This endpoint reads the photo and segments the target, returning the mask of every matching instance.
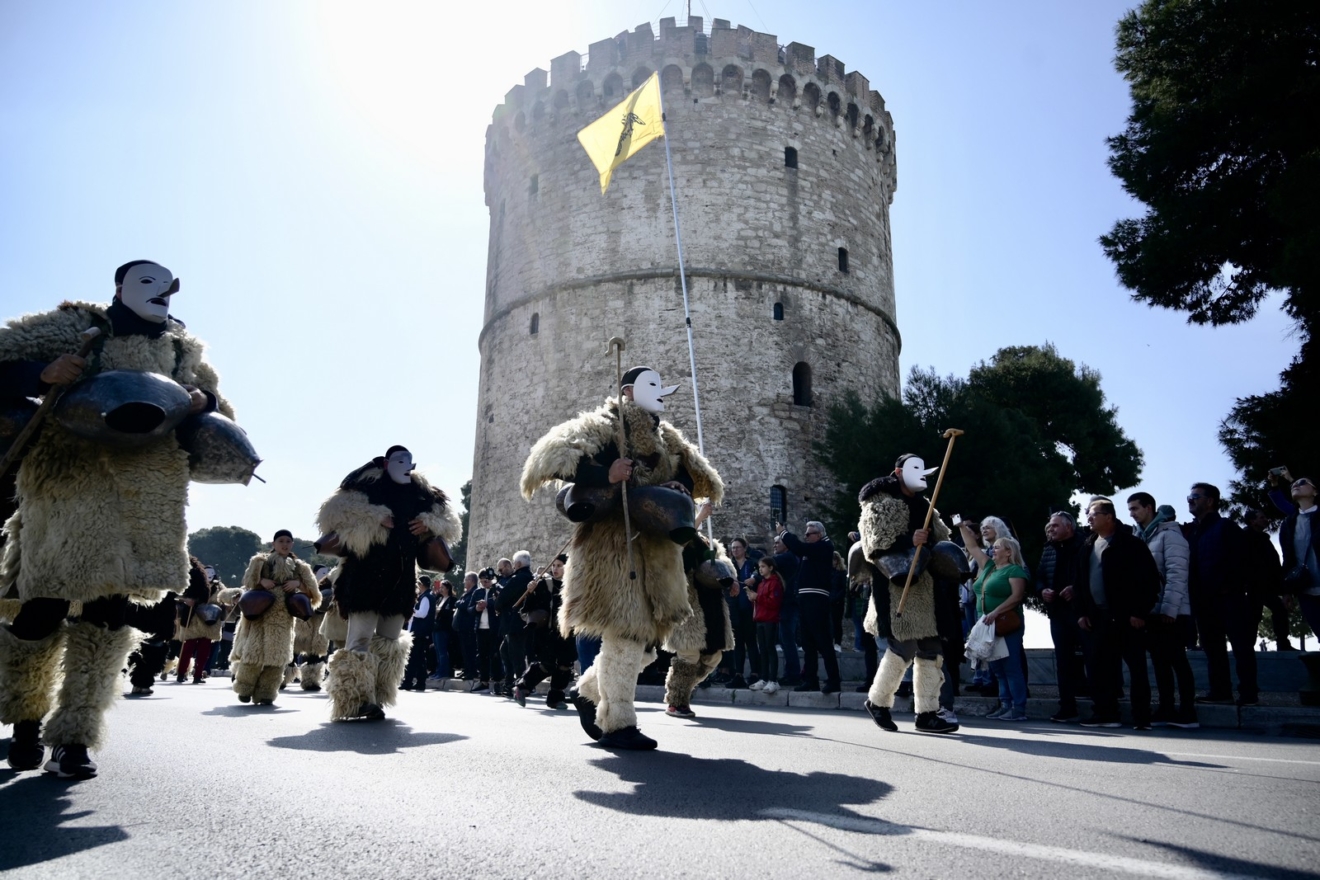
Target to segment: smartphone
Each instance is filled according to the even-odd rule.
[[[961,515],[957,513],[952,515],[951,522],[955,527],[961,525],[962,521]]]
[[[1271,468],[1268,473],[1276,477],[1280,477],[1284,475],[1287,470],[1286,466],[1284,467],[1279,467]]]

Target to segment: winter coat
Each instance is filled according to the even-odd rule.
[[[824,537],[814,542],[809,542],[785,531],[780,537],[786,548],[800,558],[802,562],[797,574],[797,592],[799,597],[804,594],[814,595],[828,600],[831,596],[834,580],[834,565],[833,560],[835,549],[831,541]]]
[[[520,614],[528,610],[521,605],[514,607],[533,579],[533,573],[529,567],[523,567],[514,571],[504,588],[500,591],[498,602],[500,618],[500,634],[505,635],[522,631],[526,627]]]
[[[1189,574],[1189,592],[1195,605],[1198,597],[1209,598],[1231,595],[1245,595],[1247,591],[1247,552],[1242,529],[1232,521],[1215,514],[1192,524],[1189,540],[1190,559]]]
[[[570,546],[558,621],[561,633],[609,637],[645,643],[659,643],[691,613],[681,547],[665,536],[641,534],[632,542],[637,578],[629,578],[622,507],[598,520],[577,525]],[[608,468],[617,457],[618,404],[612,398],[603,406],[554,427],[533,446],[522,472],[521,491],[527,500],[542,486],[571,480],[588,485],[608,485]],[[630,485],[653,486],[676,480],[689,485],[694,498],[708,497],[715,505],[723,501],[723,481],[697,449],[671,424],[657,419],[625,398],[621,405],[628,438],[628,455],[635,463]]]
[[[756,590],[757,595],[754,604],[753,618],[756,623],[778,623],[780,618],[780,609],[784,594],[783,582],[778,575],[772,573],[769,577],[762,579]]]
[[[1090,561],[1097,535],[1093,534],[1088,537],[1077,557],[1074,587],[1074,600],[1079,616],[1096,619],[1103,617],[1126,624],[1129,618],[1147,618],[1160,595],[1162,582],[1155,560],[1146,544],[1129,531],[1119,528],[1109,538],[1107,547],[1101,557],[1101,567],[1107,608],[1103,611],[1096,604],[1090,590]]]
[[[409,616],[414,606],[417,572],[417,555],[424,540],[411,534],[408,523],[417,517],[431,532],[451,545],[462,537],[462,524],[444,492],[431,486],[420,474],[413,474],[408,484],[397,484],[385,474],[384,458],[377,458],[350,473],[320,509],[317,524],[323,533],[336,532],[347,552],[336,585],[336,602],[349,613],[373,611],[385,616]],[[387,529],[382,523],[388,516],[393,519],[393,529]]]
[[[294,618],[288,613],[284,598],[283,586],[291,582],[308,597],[313,608],[319,607],[321,594],[310,566],[294,556],[282,557],[273,552],[268,554],[258,554],[251,559],[243,579],[243,590],[264,589],[260,582],[264,577],[275,581],[275,601],[269,609],[255,620],[244,617],[239,621],[231,654],[232,661],[259,666],[284,666],[293,661]]]
[[[1145,540],[1161,576],[1162,585],[1158,599],[1150,613],[1170,617],[1187,616],[1191,614],[1191,605],[1188,590],[1189,546],[1177,522],[1167,521],[1157,524],[1154,530]]]
[[[1050,541],[1044,548],[1032,582],[1032,588],[1037,598],[1041,598],[1041,592],[1051,588],[1056,594],[1052,602],[1044,603],[1048,617],[1076,620],[1078,616],[1073,602],[1064,599],[1057,594],[1069,586],[1074,586],[1077,554],[1084,542],[1084,536],[1074,530],[1074,534],[1064,541]]]
[[[146,447],[119,449],[80,438],[50,418],[22,459],[17,476],[18,509],[4,525],[8,536],[0,563],[0,596],[14,589],[21,600],[42,597],[87,602],[109,595],[125,595],[142,604],[153,604],[188,580],[185,507],[190,474],[187,455],[172,434]],[[83,376],[111,370],[150,371],[202,389],[225,416],[234,415],[228,403],[218,396],[218,375],[203,359],[203,344],[176,321],[168,320],[158,338],[131,332],[116,336],[105,305],[70,301],[51,311],[23,316],[0,329],[0,365],[18,362],[48,363],[80,349],[80,333],[95,326],[103,331]]]

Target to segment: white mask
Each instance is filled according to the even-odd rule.
[[[155,263],[147,262],[132,266],[126,272],[119,290],[119,297],[123,304],[143,319],[155,323],[164,323],[169,313],[169,297],[179,290],[179,283],[168,269]]]
[[[665,408],[663,399],[678,390],[678,385],[666,387],[662,385],[660,375],[652,370],[646,370],[637,375],[632,386],[634,403],[643,410],[655,414],[663,413]]]
[[[413,469],[413,459],[409,452],[400,450],[393,453],[386,461],[386,471],[391,480],[399,484],[406,484],[410,482]]]
[[[918,457],[907,458],[901,467],[900,478],[904,486],[914,493],[920,493],[928,487],[926,477],[936,472],[938,468],[926,468],[924,460]]]

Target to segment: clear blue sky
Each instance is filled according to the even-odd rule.
[[[507,90],[553,57],[666,15],[684,16],[682,2],[499,3],[123,2],[104,4],[7,0],[0,13],[0,317],[46,309],[66,298],[108,300],[115,266],[132,258],[158,259],[183,279],[173,310],[207,341],[223,387],[265,459],[266,486],[193,488],[189,529],[239,523],[268,536],[281,526],[311,536],[316,507],[348,470],[395,442],[408,444],[431,479],[453,493],[470,476],[488,221],[481,185],[485,126]],[[1054,342],[1063,354],[1098,369],[1122,425],[1147,454],[1142,488],[1177,506],[1194,479],[1226,484],[1233,472],[1216,441],[1217,425],[1237,396],[1271,389],[1296,346],[1275,307],[1243,327],[1214,330],[1130,302],[1095,241],[1117,218],[1139,212],[1106,169],[1104,137],[1120,130],[1128,107],[1126,86],[1112,68],[1114,23],[1130,3],[947,3],[841,2],[826,4],[732,0],[693,9],[813,46],[867,75],[895,117],[899,183],[892,218],[903,373],[916,364],[960,374],[1004,345]]]

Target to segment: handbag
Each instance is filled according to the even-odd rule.
[[[994,622],[994,634],[998,639],[1014,633],[1024,625],[1020,612],[1016,609],[1011,609],[1000,613]],[[984,587],[979,597],[979,610],[983,621],[985,616],[984,605]]]

